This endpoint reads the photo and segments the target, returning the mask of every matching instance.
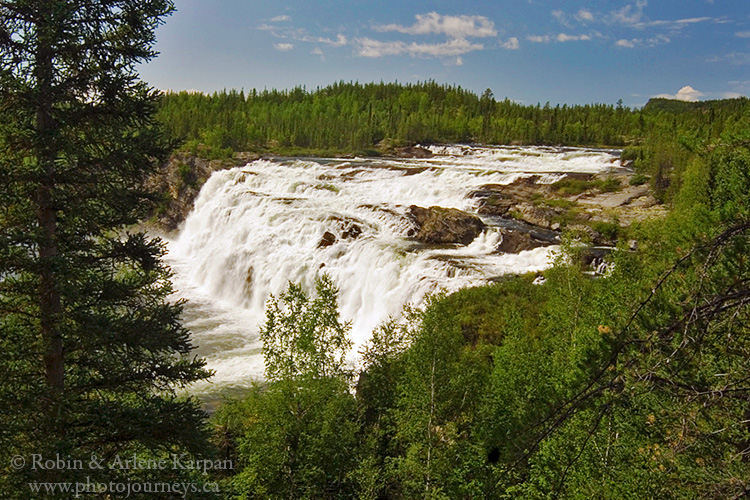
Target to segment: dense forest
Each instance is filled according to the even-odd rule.
[[[310,92],[306,90],[159,95],[138,79],[135,68],[153,57],[154,31],[175,6],[168,0],[0,2],[0,405],[0,498],[281,499],[506,499],[741,498],[750,495],[750,269],[750,106],[747,99],[697,103],[653,100],[641,110],[616,106],[527,106],[431,82],[412,85],[340,83]],[[295,149],[378,153],[394,145],[434,142],[462,142],[627,146],[624,155],[672,209],[666,219],[641,222],[628,230],[633,241],[612,251],[607,274],[593,278],[582,266],[581,242],[566,235],[561,254],[540,285],[532,276],[510,276],[496,284],[431,297],[423,308],[405,308],[403,321],[387,320],[374,331],[355,368],[346,362],[349,325],[339,319],[336,285],[323,273],[311,294],[295,283],[268,301],[265,323],[260,327],[267,376],[243,397],[226,401],[211,418],[184,389],[211,376],[181,322],[182,303],[174,302],[163,242],[137,229],[161,194],[145,188],[177,140],[199,153],[222,156],[242,149],[276,153]]]
[[[524,105],[508,100],[497,101],[489,88],[481,96],[457,86],[442,85],[429,81],[415,84],[381,83],[377,84],[337,83],[311,92],[299,87],[286,91],[226,91],[210,95],[184,92],[167,94],[160,100],[158,117],[171,137],[191,142],[197,141],[214,148],[244,151],[279,148],[296,148],[353,151],[374,150],[383,139],[396,144],[471,142],[490,144],[541,144],[583,146],[625,146],[639,143],[644,137],[656,134],[688,132],[701,138],[717,138],[727,121],[736,120],[748,106],[747,98],[697,103],[653,99],[642,109],[631,109],[618,105]]]

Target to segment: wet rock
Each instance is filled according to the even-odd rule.
[[[434,206],[427,208],[411,205],[407,211],[407,215],[415,225],[413,235],[418,240],[425,243],[438,244],[454,243],[468,245],[484,230],[485,225],[477,216],[454,208],[447,208]]]
[[[361,227],[355,224],[350,224],[342,233],[342,238],[347,239],[355,239],[359,237],[362,233]]]
[[[336,236],[332,232],[326,231],[321,238],[316,248],[324,248],[333,245],[337,240]]]
[[[336,223],[341,231],[341,238],[346,239],[355,239],[361,236],[363,232],[362,226],[364,223],[357,219],[350,217],[339,215],[332,215],[328,219]]]
[[[481,199],[478,210],[479,214],[491,216],[504,216],[515,206],[516,201],[508,195],[502,192],[484,191],[475,191],[470,193],[470,197],[481,197]]]
[[[515,215],[522,220],[530,224],[544,228],[557,230],[561,225],[554,220],[565,212],[564,208],[536,205],[529,203],[522,203],[514,206]]]
[[[589,247],[581,250],[579,257],[583,266],[590,272],[598,275],[605,274],[610,269],[612,265],[608,257],[614,251],[614,247]]]
[[[496,248],[496,252],[501,253],[516,253],[544,246],[548,246],[553,243],[547,241],[543,241],[535,238],[529,233],[525,232],[509,230],[503,230],[501,243]]]
[[[405,176],[409,176],[418,174],[430,169],[432,167],[423,165],[421,166],[415,166],[399,164],[389,163],[374,163],[369,165],[369,168],[374,169],[381,169],[388,170],[400,173]]]
[[[507,185],[499,184],[487,184],[482,186],[478,189],[469,193],[469,197],[479,200],[479,204],[478,213],[483,215],[496,216],[502,216],[513,210],[520,203],[528,203],[536,198],[540,197],[540,192],[545,191],[549,189],[548,185],[541,185],[537,184],[539,176],[534,175],[527,177],[522,177]]]
[[[429,158],[433,157],[433,153],[429,150],[425,148],[418,146],[409,146],[407,147],[399,147],[394,149],[395,156],[402,158]]]

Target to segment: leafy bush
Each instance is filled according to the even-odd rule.
[[[608,177],[604,180],[599,181],[595,184],[599,190],[604,193],[621,191],[622,187],[621,182],[617,178],[613,177]]]
[[[633,186],[637,186],[642,185],[648,182],[649,181],[649,177],[647,175],[638,173],[634,175],[629,179],[629,184]]]
[[[600,221],[595,221],[591,223],[591,227],[596,231],[604,236],[607,240],[613,241],[617,239],[621,229],[619,225],[615,223]]]
[[[596,187],[596,182],[588,180],[575,179],[571,178],[565,178],[556,182],[551,185],[552,190],[562,195],[577,195]]]

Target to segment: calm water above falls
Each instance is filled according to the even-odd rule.
[[[371,331],[389,315],[397,316],[406,302],[419,304],[426,294],[443,289],[450,291],[484,283],[501,274],[541,270],[549,265],[554,246],[515,254],[497,254],[494,249],[501,240],[495,221],[486,218],[488,228],[467,247],[433,248],[420,245],[405,236],[410,226],[404,215],[409,205],[452,207],[472,212],[476,207],[467,194],[486,183],[506,184],[523,175],[541,174],[545,182],[554,182],[565,172],[597,173],[619,166],[617,151],[540,148],[473,148],[465,146],[431,146],[434,158],[402,160],[362,159],[295,159],[260,160],[245,166],[214,173],[202,189],[193,209],[175,240],[169,241],[169,261],[175,272],[176,295],[188,299],[184,321],[192,331],[199,355],[204,356],[216,374],[211,383],[193,387],[196,393],[216,392],[223,387],[248,385],[264,373],[257,326],[264,320],[264,305],[270,293],[280,293],[291,279],[311,288],[318,273],[328,272],[340,288],[340,308],[343,318],[351,321],[355,350],[368,339]],[[326,231],[336,237],[332,245],[320,246]]]

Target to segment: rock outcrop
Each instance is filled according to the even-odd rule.
[[[349,240],[359,238],[363,232],[362,226],[363,222],[353,218],[337,215],[331,215],[328,220],[335,222],[339,226],[338,229],[339,236],[330,231],[326,231],[321,238],[318,244],[317,248],[324,248],[332,245],[340,239]]]
[[[553,244],[553,242],[540,240],[536,238],[528,232],[524,232],[516,230],[503,229],[501,243],[496,247],[495,251],[499,253],[511,253],[513,254],[532,249]]]
[[[386,138],[379,142],[376,147],[381,155],[403,158],[429,158],[433,157],[433,153],[430,150],[420,146],[398,146],[394,140]]]
[[[418,146],[409,146],[407,147],[399,147],[394,150],[395,156],[402,158],[429,158],[433,157],[433,153],[429,150],[425,148]]]
[[[507,185],[487,184],[470,193],[470,197],[478,201],[478,214],[493,217],[513,218],[541,228],[556,230],[567,228],[588,233],[595,244],[611,244],[613,240],[591,227],[601,223],[614,224],[625,227],[637,221],[664,216],[664,210],[650,193],[647,185],[634,186],[629,184],[630,175],[624,174],[613,175],[605,174],[567,173],[557,184],[540,183],[541,176],[533,175],[519,178]]]
[[[253,153],[237,153],[231,158],[212,160],[197,157],[189,153],[176,151],[158,171],[145,182],[145,189],[161,194],[162,199],[158,201],[152,210],[153,216],[153,222],[158,228],[169,232],[177,229],[192,209],[193,203],[199,192],[201,187],[214,171],[221,170],[243,165],[261,158]]]
[[[407,214],[415,226],[411,236],[423,243],[438,244],[456,244],[469,245],[486,227],[479,217],[455,208],[447,208],[434,206],[426,208],[413,205],[407,210]]]
[[[330,231],[326,231],[321,238],[316,248],[324,248],[333,245],[337,241],[337,237],[332,233]]]
[[[528,202],[538,196],[542,185],[537,184],[539,176],[531,176],[529,177],[522,177],[509,184],[487,184],[470,193],[469,197],[478,199],[481,203],[477,212],[483,215],[498,216],[504,216],[517,205],[520,203]]]

